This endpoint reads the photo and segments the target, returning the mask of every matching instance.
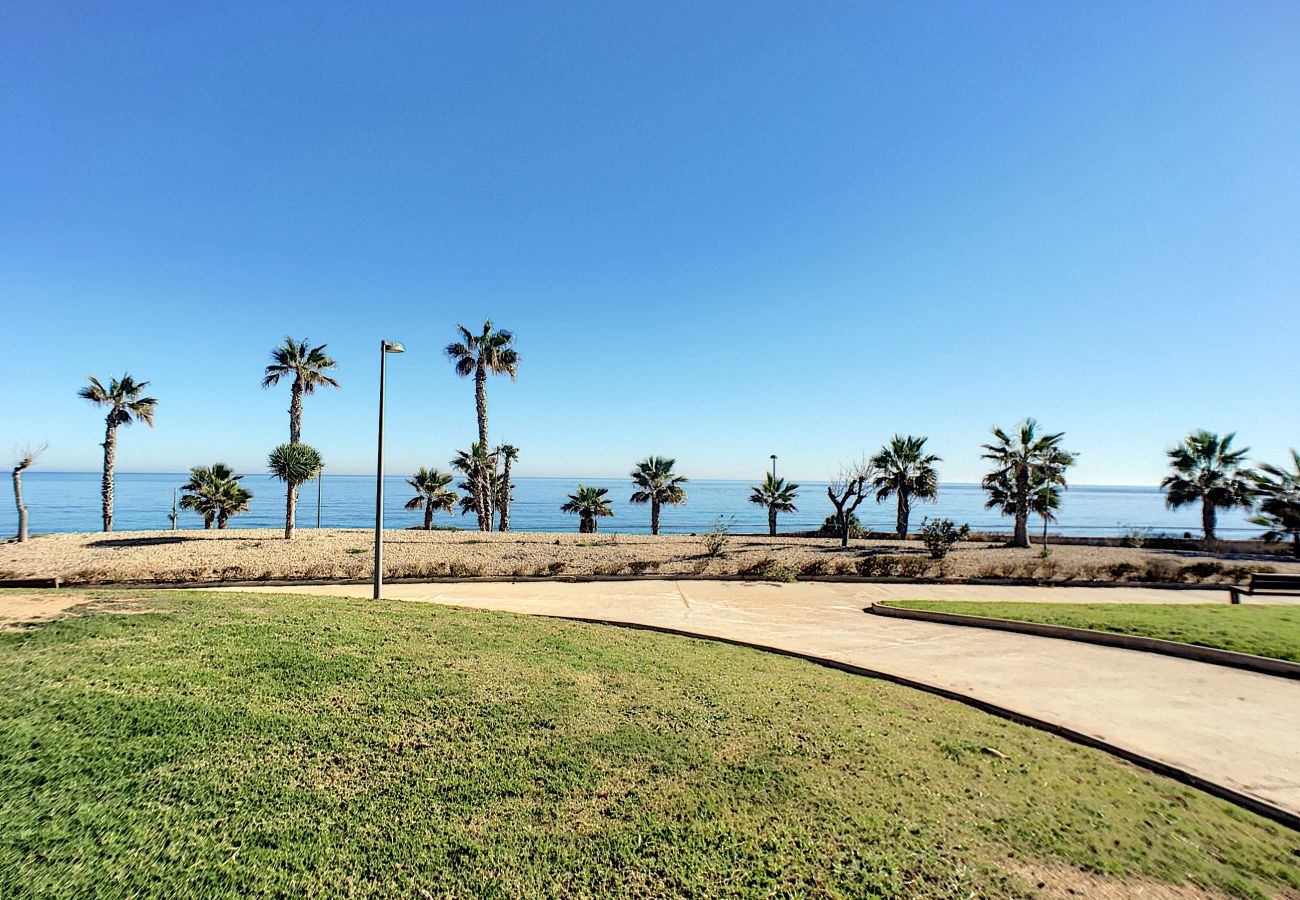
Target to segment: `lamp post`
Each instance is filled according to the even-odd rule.
[[[776,480],[776,466],[777,454],[771,454],[770,458],[772,462],[772,476],[774,483]]]
[[[385,389],[386,355],[390,353],[401,353],[405,350],[401,343],[381,340],[380,345],[381,354],[378,430],[376,494],[376,509],[373,598],[377,600],[381,598],[383,565],[382,546],[383,506],[384,414],[384,395]]]
[[[323,473],[324,465],[321,465],[321,471],[317,474],[318,486],[317,511],[316,524],[317,529],[321,529],[322,488],[323,490]]]

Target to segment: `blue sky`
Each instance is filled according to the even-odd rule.
[[[410,351],[389,366],[389,471],[444,462],[474,436],[472,384],[456,379],[440,352],[458,323],[491,318],[519,334],[521,378],[489,385],[492,436],[519,445],[521,475],[615,475],[648,451],[671,455],[694,477],[755,477],[775,451],[786,474],[815,480],[898,431],[929,435],[946,480],[977,480],[986,429],[1033,414],[1081,453],[1076,483],[1152,484],[1162,475],[1163,449],[1192,427],[1234,430],[1266,459],[1300,443],[1293,353],[1300,270],[1300,11],[1296,3],[231,3],[14,3],[0,12],[0,291],[4,312],[0,446],[48,439],[47,469],[96,469],[103,417],[74,395],[86,374],[133,373],[160,399],[156,427],[123,434],[118,464],[125,471],[171,471],[220,458],[253,472],[286,433],[287,392],[257,386],[268,352],[284,332],[328,343],[345,389],[308,399],[304,431],[337,472],[372,472],[377,340],[402,339]]]

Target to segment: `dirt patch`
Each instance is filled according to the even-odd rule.
[[[101,595],[69,590],[36,592],[0,592],[0,631],[21,631],[77,615],[98,613],[129,614],[157,611],[144,597]]]
[[[1070,866],[1017,860],[1008,864],[1007,868],[1037,891],[1033,896],[1047,898],[1083,898],[1087,900],[1187,900],[1227,900],[1228,895],[1208,890],[1193,884],[1174,885],[1143,877],[1121,879],[1086,872]]]

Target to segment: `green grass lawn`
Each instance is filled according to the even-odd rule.
[[[416,604],[265,595],[137,592],[155,612],[126,615],[99,612],[0,636],[0,891],[2,897],[434,896],[661,897],[998,897],[1031,893],[1012,871],[1034,863],[1069,864],[1111,876],[1197,882],[1247,897],[1300,891],[1299,836],[1231,805],[1075,745],[923,693],[743,648],[658,634]]]
[[[891,601],[889,605],[951,613],[1009,619],[1145,636],[1292,661],[1300,662],[1300,605],[1288,605],[1068,604],[1025,602]]]

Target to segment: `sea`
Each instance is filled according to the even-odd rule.
[[[1156,487],[1076,485],[1068,489],[1051,533],[1080,536],[1122,536],[1136,531],[1149,535],[1200,535],[1200,506],[1169,510],[1162,494]],[[601,532],[649,533],[649,507],[630,504],[631,484],[626,478],[516,477],[510,518],[513,531],[577,531],[578,518],[559,509],[578,483],[608,488],[614,515],[599,522]],[[101,527],[98,472],[24,472],[23,484],[31,534],[94,531]],[[737,480],[691,480],[686,486],[689,498],[683,506],[662,509],[662,533],[701,533],[721,519],[736,533],[767,533],[766,509],[748,502],[750,482]],[[329,474],[301,488],[297,524],[301,528],[365,528],[374,526],[375,477]],[[114,530],[169,529],[173,495],[189,476],[181,473],[117,473]],[[983,507],[986,497],[977,484],[941,484],[937,502],[913,504],[912,527],[917,528],[924,517],[945,517],[980,531],[1010,531],[1011,520]],[[283,527],[286,487],[267,475],[247,475],[242,482],[254,495],[249,513],[231,519],[230,528]],[[802,482],[796,512],[779,516],[779,531],[815,530],[832,511],[824,482]],[[385,527],[400,528],[422,525],[423,511],[403,509],[413,492],[402,476],[385,477]],[[860,520],[872,530],[893,531],[895,511],[892,499],[880,504],[867,500],[856,510]],[[1219,533],[1224,538],[1254,538],[1263,531],[1238,510],[1220,514]],[[0,536],[16,532],[17,517],[11,494],[0,507]],[[436,525],[475,528],[473,515],[438,513]],[[180,509],[177,528],[203,528],[199,515]]]

